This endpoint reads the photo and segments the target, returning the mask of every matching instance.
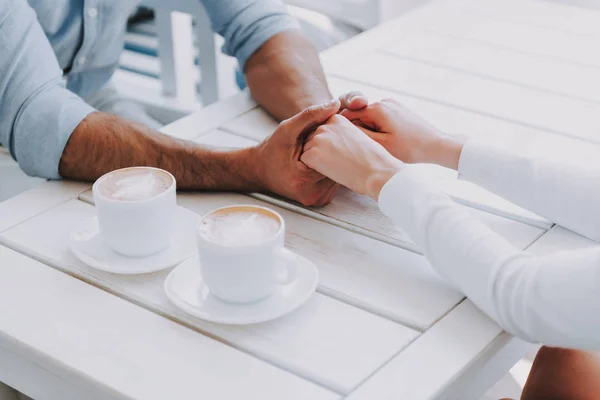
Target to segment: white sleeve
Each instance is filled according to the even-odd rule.
[[[382,212],[399,223],[423,252],[433,267],[440,275],[459,289],[504,329],[517,336],[532,342],[540,342],[548,345],[596,350],[600,350],[600,247],[584,250],[559,253],[546,257],[537,257],[516,248],[486,226],[436,188],[414,169],[409,167],[396,175],[384,186],[380,195],[379,204]]]
[[[496,146],[469,139],[463,148],[459,163],[459,171],[461,178],[468,180],[522,207],[540,215],[558,224],[593,240],[600,242],[600,168],[594,167],[587,168],[558,162],[547,157],[508,151]],[[600,146],[598,155],[600,158]]]

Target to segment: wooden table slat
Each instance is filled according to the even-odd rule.
[[[557,4],[547,0],[535,0],[531,1],[513,0],[496,1],[492,0],[477,1],[469,0],[456,0],[457,5],[463,10],[474,14],[517,23],[527,26],[538,26],[548,29],[600,38],[600,11],[592,8],[585,8],[563,4]]]
[[[284,398],[307,399],[334,399],[340,397],[334,393],[198,333],[4,247],[0,246],[0,355],[0,372],[5,379],[34,398],[55,400],[91,398],[106,400],[125,399],[161,400],[179,398],[254,398],[280,400]]]
[[[563,135],[575,137],[595,142],[600,141],[600,105],[576,100],[562,96],[509,84],[410,60],[404,59],[381,53],[374,52],[351,64],[340,59],[338,66],[328,66],[328,71],[333,75],[419,98],[505,120]]]
[[[467,300],[460,305],[424,334],[419,337],[412,345],[393,359],[373,377],[351,394],[347,400],[358,400],[433,399],[444,398],[444,390],[469,370],[472,374],[473,361],[488,350],[494,352],[507,343],[510,338],[509,334],[504,334],[500,328]],[[435,359],[435,363],[426,362]]]
[[[372,35],[379,38],[392,38],[408,30],[416,31],[425,29],[499,46],[544,58],[550,62],[560,60],[591,67],[600,67],[600,54],[589,50],[597,46],[597,39],[594,34],[584,34],[573,27],[578,23],[569,19],[568,13],[588,14],[589,22],[585,25],[590,26],[597,17],[598,11],[587,12],[575,7],[558,6],[566,11],[562,24],[534,23],[518,20],[522,14],[535,21],[539,18],[528,11],[522,11],[516,2],[511,0],[504,6],[500,5],[499,12],[495,8],[497,3],[501,2],[452,0],[439,0],[431,2],[411,13],[405,15],[393,22],[380,27]],[[361,40],[361,48],[365,41]],[[533,3],[528,0],[523,3]]]
[[[513,84],[580,100],[600,103],[600,69],[593,67],[587,67],[560,60],[550,62],[544,58],[473,40],[469,40],[425,30],[421,32],[410,32],[405,35],[399,35],[399,39],[381,47],[381,51],[411,60],[416,60],[467,73]]]
[[[212,131],[233,117],[240,115],[256,107],[257,103],[252,98],[248,92],[244,92],[204,108],[200,111],[189,115],[174,122],[162,128],[160,132],[182,139],[191,139],[205,133]]]
[[[51,181],[42,184],[35,188],[29,190],[0,203],[0,232],[4,231],[17,224],[62,203],[67,201],[90,189],[91,185],[83,183]]]

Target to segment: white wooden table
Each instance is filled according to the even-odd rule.
[[[180,193],[179,204],[200,214],[224,205],[239,203],[269,204],[283,215],[289,227],[287,246],[314,261],[322,274],[318,291],[303,308],[277,321],[242,327],[216,325],[190,317],[171,306],[161,289],[168,271],[137,276],[120,276],[96,271],[79,262],[68,250],[68,234],[73,227],[95,213],[87,184],[50,182],[0,204],[0,380],[37,399],[240,399],[442,399],[476,399],[520,357],[524,348],[437,276],[402,229],[381,215],[373,201],[345,191],[328,207],[314,209],[262,195]],[[325,52],[322,57],[334,93],[358,88],[374,99],[395,97],[446,131],[487,138],[503,145],[518,145],[538,151],[563,150],[565,162],[597,162],[600,137],[600,54],[594,50],[600,40],[600,14],[533,0],[441,0]],[[517,246],[541,254],[596,244],[467,183],[457,181],[455,173],[432,166],[423,166],[452,197]],[[250,146],[270,134],[276,125],[245,92],[167,126],[165,133],[207,145],[227,148]]]

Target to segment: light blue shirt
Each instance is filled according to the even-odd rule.
[[[0,0],[0,144],[8,149],[26,174],[59,180],[58,164],[70,135],[84,117],[94,110],[81,99],[100,89],[110,78],[117,67],[120,54],[122,50],[127,19],[141,0]],[[224,52],[237,58],[242,67],[253,53],[272,36],[285,30],[297,28],[296,22],[277,0],[197,0],[202,2],[210,17],[213,30],[225,38]]]

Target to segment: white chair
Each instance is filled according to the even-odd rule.
[[[141,5],[153,9],[155,14],[154,22],[134,26],[138,32],[129,32],[126,36],[126,48],[121,55],[120,66],[113,77],[113,84],[121,96],[130,98],[143,105],[151,116],[165,124],[213,103],[237,90],[233,82],[234,60],[217,54],[217,44],[221,41],[212,31],[208,14],[199,0],[143,0]],[[230,76],[224,76],[216,71],[226,69],[232,70]],[[142,49],[142,52],[128,49],[128,45]]]
[[[150,33],[155,36],[135,39],[148,42],[151,47],[158,50],[158,57],[140,54],[125,50],[121,60],[121,69],[115,75],[121,95],[132,98],[145,106],[148,113],[163,123],[167,123],[234,93],[236,89],[233,80],[235,61],[218,54],[215,35],[211,30],[209,18],[204,8],[199,0],[143,0],[142,5],[154,9],[156,17]],[[320,13],[355,29],[366,30],[395,17],[400,14],[425,3],[430,0],[282,0],[287,4]],[[199,54],[197,66],[195,63],[196,46]]]
[[[142,4],[155,10],[157,30],[159,44],[160,73],[164,95],[173,97],[183,104],[197,103],[196,84],[200,74],[199,87],[204,105],[212,104],[219,99],[215,40],[207,13],[199,0],[144,0]],[[198,66],[200,70],[199,75],[195,67],[193,39],[194,34],[197,38],[196,43],[200,54]],[[192,26],[192,15],[196,20],[196,25]]]

